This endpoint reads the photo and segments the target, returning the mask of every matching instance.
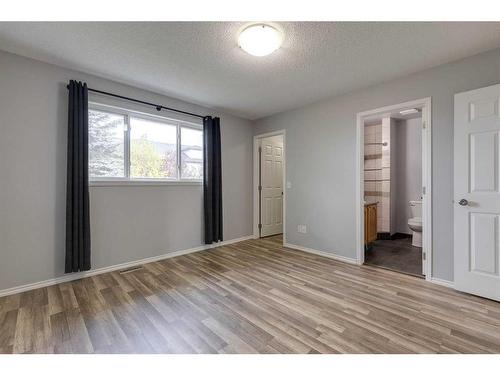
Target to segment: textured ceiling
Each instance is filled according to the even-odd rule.
[[[319,23],[296,22],[272,23],[284,32],[284,43],[281,49],[267,57],[259,58],[247,54],[237,47],[237,34],[247,24],[237,22],[83,23],[0,23],[0,49],[66,67],[94,74],[164,94],[222,110],[247,118],[255,119],[310,103],[326,97],[350,91],[402,76],[500,46],[500,23],[341,23],[337,22]]]

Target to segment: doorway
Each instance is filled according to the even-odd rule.
[[[357,206],[358,232],[358,263],[381,267],[419,277],[431,278],[431,171],[430,98],[413,101],[376,109],[358,114],[357,120],[358,132],[358,152],[359,162]]]
[[[285,219],[284,221],[285,203],[285,193],[284,189],[285,181],[285,135],[284,131],[280,131],[259,135],[254,137],[254,238],[260,238],[274,236],[280,239],[280,243],[284,241]]]

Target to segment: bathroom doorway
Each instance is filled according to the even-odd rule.
[[[430,151],[430,99],[423,99],[358,114],[359,180],[358,263],[381,267],[419,277],[431,278],[431,201],[430,178],[431,174]]]

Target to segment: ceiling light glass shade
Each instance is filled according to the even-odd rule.
[[[257,25],[253,25],[248,27],[241,32],[238,39],[238,43],[241,48],[248,53],[255,56],[265,56],[270,54],[279,48],[282,42],[282,36],[280,32],[273,27],[268,25],[259,24]]]
[[[419,112],[418,109],[414,108],[411,109],[403,110],[399,112],[402,115],[407,115],[417,113]]]

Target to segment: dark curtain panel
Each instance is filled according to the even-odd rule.
[[[203,121],[204,153],[204,173],[203,177],[204,181],[204,231],[205,243],[209,244],[223,240],[222,223],[222,185],[221,152],[220,119],[216,117],[214,118],[206,116]]]
[[[91,268],[91,253],[88,175],[88,91],[86,83],[79,82],[71,80],[69,86],[67,161],[66,220],[66,252],[65,269],[66,273],[88,270]]]

